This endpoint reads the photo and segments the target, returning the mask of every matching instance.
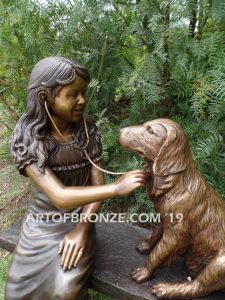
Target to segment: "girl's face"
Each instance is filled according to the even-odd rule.
[[[81,121],[82,117],[82,114],[86,106],[87,102],[85,95],[87,90],[88,83],[81,77],[77,75],[74,81],[69,84],[62,87],[55,97],[54,102],[51,106],[51,111],[54,116],[65,121],[72,122],[77,122]]]

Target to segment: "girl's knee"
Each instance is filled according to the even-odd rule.
[[[75,283],[73,285],[69,284],[64,284],[64,286],[61,282],[55,289],[55,298],[53,299],[62,300],[82,300],[87,299],[87,292],[88,288],[87,284]]]
[[[81,300],[86,299],[85,296],[86,298],[86,293],[80,291],[82,290],[78,289],[75,291],[69,292],[71,291],[63,292],[56,292],[55,294],[55,298],[53,299],[60,300]]]

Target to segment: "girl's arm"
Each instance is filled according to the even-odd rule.
[[[147,175],[145,171],[141,170],[137,170],[128,172],[124,175],[117,179],[115,183],[104,185],[102,184],[94,186],[70,187],[65,186],[55,175],[50,168],[46,167],[44,174],[39,171],[35,162],[34,164],[28,165],[25,170],[27,175],[33,180],[40,189],[49,199],[54,206],[61,210],[67,210],[86,205],[95,202],[100,202],[109,198],[117,196],[126,196],[130,194],[133,190],[140,187],[144,187],[146,183]]]
[[[93,226],[92,222],[89,221],[90,214],[97,214],[101,208],[102,202],[95,202],[97,203],[88,204],[83,207],[82,212],[85,216],[84,222],[80,222],[76,224],[75,228],[69,232],[59,244],[59,252],[62,256],[61,257],[61,263],[63,270],[70,269],[77,266],[82,256],[86,246],[90,232],[91,226]],[[91,179],[92,185],[104,185],[104,174],[99,170],[93,166],[91,173]],[[101,167],[101,163],[97,163],[100,167]]]
[[[91,181],[93,186],[104,185],[105,183],[104,176],[103,172],[92,166],[91,177]],[[82,210],[82,213],[86,214],[84,215],[89,215],[93,213],[97,215],[100,210],[102,205],[102,202],[97,202],[95,203],[89,204],[84,206]],[[91,225],[91,223],[89,221],[86,226],[89,230],[89,228]],[[96,164],[100,167],[102,167],[100,162]]]

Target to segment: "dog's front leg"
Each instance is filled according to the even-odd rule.
[[[136,247],[137,251],[142,254],[149,254],[150,252],[156,245],[161,238],[163,233],[163,226],[161,222],[159,222],[155,227],[153,231],[145,240],[138,245]]]
[[[165,230],[161,239],[150,253],[147,263],[147,267],[139,267],[134,271],[132,273],[132,279],[139,283],[141,283],[147,281],[152,275],[156,268],[166,260],[170,254],[171,254],[179,249],[179,243],[182,247],[182,241],[181,237],[179,237],[172,231],[168,229],[166,231]]]

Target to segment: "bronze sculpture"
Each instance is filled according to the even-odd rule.
[[[84,149],[97,165],[101,165],[101,142],[94,123],[88,116],[84,118],[84,112],[87,102],[85,95],[90,78],[88,71],[73,61],[62,57],[48,57],[37,63],[33,69],[28,86],[27,109],[18,122],[11,138],[10,147],[13,158],[21,174],[30,177],[36,185],[34,199],[31,204],[28,211],[29,218],[25,218],[21,228],[19,240],[14,253],[13,260],[8,275],[5,294],[7,300],[25,300],[87,299],[87,283],[93,268],[93,260],[95,249],[95,225],[90,222],[73,222],[72,215],[97,213],[100,209],[102,201],[110,197],[127,195],[137,188],[145,186],[146,178],[146,172],[142,170],[128,172],[112,184],[104,185],[103,173],[91,165],[85,154]],[[68,214],[71,218],[61,218]],[[32,217],[41,216],[41,219]]]
[[[147,162],[151,180],[148,193],[154,203],[155,208],[161,215],[161,221],[155,228],[152,234],[136,248],[139,252],[149,254],[146,267],[138,267],[132,274],[132,278],[139,283],[146,281],[150,278],[155,270],[161,265],[167,266],[181,254],[185,254],[187,267],[191,274],[193,280],[182,283],[161,283],[154,285],[152,291],[157,297],[170,299],[179,298],[194,298],[204,296],[214,291],[225,289],[225,204],[223,200],[203,178],[193,161],[186,136],[180,126],[171,120],[167,119],[158,119],[136,126],[127,127],[121,130],[120,142],[123,147],[144,157]],[[177,218],[175,214],[183,214],[182,220]]]

